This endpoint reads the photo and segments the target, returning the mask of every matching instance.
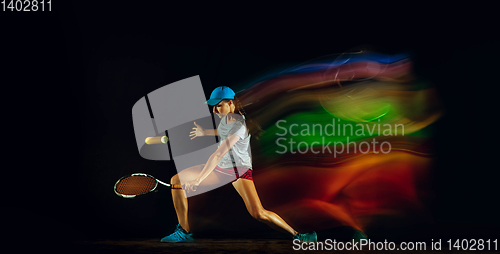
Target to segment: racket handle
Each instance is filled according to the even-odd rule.
[[[175,184],[170,187],[173,189],[182,189],[182,185],[178,184]]]

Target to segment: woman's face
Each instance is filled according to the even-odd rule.
[[[224,117],[229,113],[234,113],[234,105],[232,100],[228,100],[230,101],[222,101],[213,107],[213,113],[216,113],[219,117],[220,118]]]

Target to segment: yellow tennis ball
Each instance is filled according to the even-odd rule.
[[[163,143],[167,143],[168,141],[168,137],[164,136],[162,136],[161,141]]]

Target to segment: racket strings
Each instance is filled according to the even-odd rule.
[[[125,195],[139,195],[144,194],[149,192],[155,188],[157,183],[155,179],[147,176],[130,176],[121,180],[116,186],[116,192]]]

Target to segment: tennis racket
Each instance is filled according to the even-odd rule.
[[[121,178],[115,183],[114,188],[114,192],[119,196],[126,198],[133,198],[137,196],[149,193],[155,191],[158,186],[158,183],[172,189],[182,189],[182,186],[179,184],[168,184],[161,181],[150,175],[143,173],[134,173]]]

